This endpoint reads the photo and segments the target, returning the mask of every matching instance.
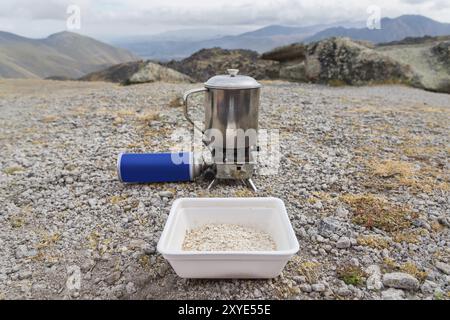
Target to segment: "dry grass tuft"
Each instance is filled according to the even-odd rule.
[[[310,261],[306,261],[299,264],[299,273],[303,275],[306,278],[307,282],[311,284],[315,283],[319,280],[320,270],[320,265],[319,263]]]
[[[184,103],[183,104],[183,100],[182,98],[177,96],[178,97],[174,97],[171,101],[170,99],[168,106],[169,104],[169,107],[174,108],[182,107]]]
[[[410,177],[414,174],[414,170],[413,165],[407,162],[402,161],[388,160],[382,161],[375,161],[369,162],[369,166],[372,170],[374,175],[384,178],[396,177],[395,176],[404,178],[406,177]]]
[[[117,196],[112,196],[110,200],[110,203],[114,205],[118,204],[126,200],[128,197],[127,195],[123,196],[119,196],[115,195]]]
[[[420,242],[419,238],[420,234],[420,232],[416,231],[412,231],[408,232],[398,232],[393,235],[393,240],[396,242],[400,243],[404,242],[407,243],[416,244]]]
[[[151,112],[147,112],[143,114],[141,114],[136,116],[136,120],[138,121],[147,123],[151,121],[155,121],[160,119],[160,117],[159,113],[150,111]]]
[[[13,175],[20,172],[24,171],[24,168],[19,166],[10,166],[12,167],[8,167],[4,169],[3,170],[4,173],[9,175]]]
[[[360,195],[349,194],[341,197],[341,200],[350,205],[353,215],[352,222],[369,228],[377,228],[389,232],[396,232],[407,228],[411,226],[411,223],[409,217],[412,213],[404,207],[393,205],[387,202],[387,200],[370,194]]]
[[[359,245],[366,246],[377,249],[384,249],[389,247],[389,241],[386,239],[380,236],[360,236],[357,238],[357,242]]]
[[[9,221],[12,228],[20,228],[24,226],[26,222],[24,218],[22,216],[14,215],[9,218]]]
[[[61,234],[57,233],[52,233],[54,234],[45,234],[37,246],[38,251],[39,250],[44,249],[58,242],[61,238]]]
[[[50,116],[46,116],[41,119],[42,122],[47,123],[52,123],[58,121],[60,119],[59,116],[55,115],[48,115]]]
[[[240,188],[236,190],[235,189],[234,196],[237,197],[253,197],[256,195],[248,188]]]

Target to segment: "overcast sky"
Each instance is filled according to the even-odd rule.
[[[341,21],[364,21],[368,18],[367,8],[374,5],[380,7],[382,16],[395,17],[404,14],[421,14],[443,22],[450,22],[450,0],[255,0],[94,0],[0,0],[0,30],[7,31],[30,37],[43,37],[55,32],[66,30],[67,9],[70,4],[77,4],[81,10],[81,29],[76,32],[101,38],[120,36],[151,34],[182,28],[201,28],[214,27],[223,28],[225,34],[229,30],[248,30],[271,24],[294,25],[307,25],[329,23]]]

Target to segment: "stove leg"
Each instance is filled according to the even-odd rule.
[[[253,179],[248,179],[246,180],[248,185],[252,188],[255,193],[259,192],[258,191],[255,185],[252,180]]]
[[[210,191],[210,189],[214,187],[218,182],[217,178],[216,180],[215,178],[209,185],[207,188],[208,191]]]

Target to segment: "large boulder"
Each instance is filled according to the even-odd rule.
[[[134,62],[121,63],[102,70],[96,72],[90,73],[80,78],[79,80],[84,81],[99,81],[119,83],[124,83],[134,74],[141,68],[145,65],[145,61],[132,61]]]
[[[277,49],[262,56],[277,59],[283,62],[280,71],[280,78],[292,81],[305,81],[319,83],[335,83],[351,85],[357,85],[391,83],[404,83],[418,85],[417,77],[409,66],[398,62],[376,51],[366,44],[353,41],[347,38],[331,38],[305,46],[301,45],[293,45]]]
[[[91,73],[78,79],[82,81],[100,81],[120,83],[126,85],[153,82],[157,81],[178,83],[179,82],[194,82],[191,78],[177,71],[150,61],[134,61],[136,62],[131,62],[115,65],[100,71]]]
[[[241,74],[249,75],[257,79],[271,79],[278,78],[279,68],[278,62],[265,60],[260,59],[258,53],[254,51],[241,49],[229,50],[218,48],[212,48],[210,49],[202,49],[184,60],[178,61],[173,60],[164,65],[168,67],[176,70],[189,76],[199,82],[204,82],[214,75],[226,73],[226,69],[239,69]]]
[[[194,82],[190,77],[177,71],[167,67],[151,62],[147,62],[146,64],[135,73],[128,79],[128,84],[133,84],[153,82],[159,81],[173,83]]]
[[[437,44],[431,48],[431,51],[434,56],[446,67],[448,72],[450,72],[450,41],[446,42],[442,42]]]

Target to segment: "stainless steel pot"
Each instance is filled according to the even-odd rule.
[[[239,70],[235,69],[228,69],[228,75],[218,75],[211,78],[206,82],[204,88],[190,90],[184,94],[184,114],[187,120],[193,124],[196,128],[204,133],[204,141],[212,148],[222,148],[223,150],[233,148],[235,149],[246,148],[252,149],[257,147],[256,135],[258,128],[258,118],[260,94],[260,88],[263,86],[253,78],[248,76],[238,75]],[[205,94],[204,107],[205,113],[204,128],[197,127],[188,115],[188,100],[190,95],[201,92]],[[252,137],[245,139],[244,144],[237,142],[242,132]],[[222,134],[222,139],[217,139],[217,132]]]

